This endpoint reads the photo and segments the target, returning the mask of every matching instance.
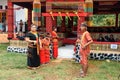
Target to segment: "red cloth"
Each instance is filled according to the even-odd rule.
[[[53,58],[57,58],[58,56],[58,42],[53,42]]]
[[[45,58],[45,51],[43,47],[42,49],[41,47],[39,56],[40,58],[40,62],[41,64],[45,64],[46,63]]]
[[[81,38],[81,42],[82,44],[80,49],[80,53],[82,57],[81,61],[81,65],[82,64],[86,65],[88,62],[87,57],[90,52],[90,48],[89,45],[85,47],[87,48],[83,49],[82,50],[82,46],[86,44],[87,43],[92,40],[92,39],[89,32],[87,31],[83,33]]]
[[[49,63],[50,61],[50,51],[49,50],[45,50],[45,63]]]
[[[44,52],[45,56],[45,63],[51,62],[50,61],[50,48],[49,50],[50,39],[46,38],[44,38],[43,43]]]

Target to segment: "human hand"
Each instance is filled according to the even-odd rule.
[[[83,44],[82,49],[86,49],[86,45],[84,45]]]
[[[37,41],[33,41],[34,45],[36,45]]]

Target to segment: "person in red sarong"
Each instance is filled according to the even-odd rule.
[[[89,46],[93,41],[93,40],[90,35],[90,34],[87,30],[87,24],[83,23],[82,23],[80,27],[82,33],[81,36],[79,43],[80,43],[80,53],[81,59],[82,57],[80,64],[81,62],[82,68],[80,76],[82,77],[86,76],[88,68],[88,59],[87,58],[90,52],[90,47]]]
[[[53,30],[51,34],[52,38],[53,46],[53,57],[55,60],[58,56],[58,36],[56,32],[57,30],[57,28],[53,28]]]
[[[49,63],[50,61],[50,50],[49,46],[50,44],[50,40],[49,35],[46,34],[44,39],[43,42],[43,46],[45,53],[45,63]]]
[[[44,34],[42,32],[37,40],[37,52],[40,58],[40,64],[42,64],[40,65],[45,64],[45,51],[43,46],[44,38]]]

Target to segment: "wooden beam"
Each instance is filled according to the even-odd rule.
[[[8,0],[8,2],[33,2],[35,0]]]
[[[33,2],[35,0],[8,0],[8,2]],[[41,2],[45,2],[47,0],[41,0]]]
[[[88,13],[78,13],[78,16],[81,16],[79,17],[84,16],[82,17],[88,16]],[[51,16],[51,15],[50,13],[42,13],[42,16]],[[60,16],[58,13],[55,13],[51,14],[54,16]],[[73,13],[69,13],[69,16],[75,16],[77,15]],[[62,16],[67,16],[66,13],[61,13],[61,17]]]
[[[21,6],[25,8],[31,9],[32,10],[33,9],[33,5],[32,2],[22,2],[24,3],[15,2],[14,4]]]
[[[120,1],[118,0],[92,0],[95,1]]]

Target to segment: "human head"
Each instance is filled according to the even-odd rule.
[[[100,32],[99,37],[103,37],[103,36]]]
[[[45,37],[44,33],[40,33],[40,39],[43,39]]]
[[[113,38],[113,35],[111,33],[110,38]]]
[[[35,32],[37,30],[37,26],[34,24],[32,24],[31,27],[31,31]]]
[[[19,21],[22,22],[22,20]]]
[[[53,31],[57,31],[57,28],[55,27],[53,27]]]
[[[80,27],[82,32],[86,31],[87,29],[87,24],[85,23],[81,23]]]
[[[46,34],[46,37],[51,37],[50,33],[48,31]]]

